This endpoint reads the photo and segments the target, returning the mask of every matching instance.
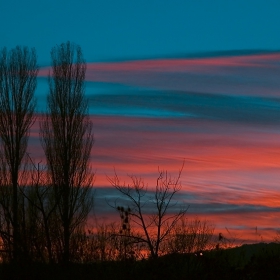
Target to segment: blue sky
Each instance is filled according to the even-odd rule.
[[[271,0],[266,1],[222,0],[211,1],[207,0],[191,1],[142,0],[138,1],[121,0],[117,1],[113,0],[94,1],[90,0],[51,0],[47,1],[33,0],[13,0],[0,2],[0,36],[1,40],[0,47],[6,46],[10,48],[18,44],[36,47],[39,63],[43,65],[49,65],[49,50],[55,45],[69,40],[81,45],[87,62],[149,57],[180,56],[192,53],[213,51],[254,49],[276,50],[280,49],[280,38],[279,33],[280,19],[279,14],[280,2]]]

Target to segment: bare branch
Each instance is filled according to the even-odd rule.
[[[184,164],[183,164],[177,177],[175,178],[170,177],[167,171],[159,171],[159,175],[156,181],[156,187],[152,198],[146,198],[147,194],[147,188],[141,178],[138,178],[134,176],[130,176],[131,184],[125,183],[126,182],[121,183],[116,173],[114,177],[108,179],[112,186],[122,194],[130,202],[129,206],[132,210],[131,215],[131,223],[133,223],[135,227],[142,230],[142,236],[130,234],[126,236],[135,241],[146,243],[150,252],[151,258],[156,258],[159,253],[161,244],[170,234],[181,218],[186,214],[188,207],[185,207],[175,214],[170,215],[170,211],[177,203],[172,203],[175,194],[181,190],[180,179]],[[151,206],[154,205],[154,212],[151,213],[143,211],[146,206]]]

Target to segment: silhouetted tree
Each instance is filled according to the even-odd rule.
[[[121,234],[134,239],[134,242],[141,242],[146,244],[152,258],[157,258],[160,251],[160,247],[163,242],[170,234],[173,229],[184,215],[186,214],[188,207],[184,207],[178,210],[174,214],[170,210],[175,207],[176,202],[173,202],[175,194],[179,192],[181,188],[180,180],[182,168],[176,178],[171,178],[166,171],[159,171],[159,174],[155,188],[151,195],[147,192],[147,188],[141,179],[133,176],[131,176],[132,183],[130,184],[122,183],[116,174],[113,178],[109,178],[110,183],[128,200],[130,212],[130,223],[142,231],[141,235],[134,233],[130,233],[129,235],[125,232]]]
[[[19,213],[19,192],[18,188],[21,184],[22,179],[20,175],[27,147],[29,132],[30,128],[34,121],[33,115],[35,106],[34,93],[36,86],[36,79],[38,71],[37,61],[35,49],[30,50],[26,47],[17,47],[9,51],[5,48],[1,50],[0,55],[0,126],[1,156],[2,186],[0,203],[4,214],[8,231],[6,237],[12,243],[13,249],[13,258],[16,262],[19,257],[20,246]],[[12,234],[9,232],[12,227]]]
[[[93,182],[93,176],[90,171],[89,163],[90,155],[94,140],[93,135],[92,123],[87,113],[88,106],[87,101],[84,96],[84,83],[86,67],[80,46],[67,42],[53,48],[51,52],[52,64],[52,69],[49,75],[49,94],[47,100],[48,107],[47,112],[40,126],[41,142],[46,157],[48,170],[50,177],[50,184],[52,185],[55,199],[58,205],[57,212],[61,225],[63,262],[66,263],[70,261],[70,250],[71,238],[75,230],[79,228],[81,224],[85,222],[93,203],[91,190],[91,186]]]
[[[53,190],[51,185],[49,185],[49,175],[39,162],[36,166],[30,158],[30,163],[31,163],[29,175],[30,187],[20,191],[26,202],[26,208],[25,210],[28,224],[27,229],[29,232],[27,236],[29,245],[35,252],[32,257],[33,260],[54,263],[57,258],[54,248],[57,241],[57,218],[55,214],[55,211],[58,205],[58,202],[55,198]]]
[[[208,249],[212,249],[213,245],[211,243],[213,235],[214,230],[214,226],[209,223],[206,220],[202,221],[197,218],[192,220],[188,220],[184,216],[179,222],[173,229],[171,233],[171,237],[167,241],[165,245],[166,249],[165,248],[166,253],[192,253]]]

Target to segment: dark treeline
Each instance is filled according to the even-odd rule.
[[[117,175],[109,179],[110,183],[125,199],[124,205],[119,205],[115,202],[110,202],[108,207],[112,207],[121,214],[119,223],[103,224],[96,223],[94,227],[87,227],[87,219],[93,206],[93,188],[94,175],[90,166],[90,154],[94,142],[93,133],[93,125],[88,114],[88,103],[85,97],[84,81],[86,70],[86,65],[80,46],[68,42],[54,47],[51,51],[52,66],[48,78],[49,88],[46,112],[39,120],[40,128],[40,140],[44,152],[46,164],[35,162],[27,152],[30,129],[36,120],[34,112],[36,104],[34,97],[38,68],[35,50],[19,46],[12,50],[2,49],[0,53],[0,256],[2,263],[20,263],[24,262],[59,263],[66,264],[70,262],[85,263],[100,261],[125,260],[135,260],[149,257],[155,259],[159,256],[171,253],[188,253],[200,251],[215,245],[211,243],[214,228],[205,221],[195,220],[189,221],[186,217],[187,207],[183,206],[179,209],[174,199],[181,188],[180,179],[182,168],[176,178],[171,177],[166,171],[159,171],[154,191],[148,192],[143,180],[131,176],[131,183],[121,182]],[[223,240],[216,241],[221,245]]]
[[[84,82],[86,66],[80,47],[69,42],[55,47],[51,50],[52,68],[49,74],[49,92],[47,98],[47,112],[40,120],[40,138],[46,161],[45,167],[35,163],[27,153],[28,138],[31,127],[35,120],[34,112],[35,106],[34,94],[38,69],[35,50],[24,47],[17,47],[9,51],[2,49],[0,56],[0,137],[1,141],[0,152],[0,220],[1,256],[3,262],[11,261],[18,262],[26,259],[47,262],[69,262],[73,257],[73,251],[76,250],[73,237],[82,232],[84,224],[93,204],[93,198],[91,194],[91,187],[93,176],[88,163],[93,142],[93,135],[92,124],[87,113],[87,103],[84,96]]]

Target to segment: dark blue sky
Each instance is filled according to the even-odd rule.
[[[276,0],[246,0],[186,1],[143,0],[139,1],[123,0],[94,0],[51,0],[47,1],[33,0],[12,0],[0,2],[0,47],[6,46],[10,48],[18,44],[32,46],[37,49],[40,65],[49,65],[49,52],[52,46],[69,40],[81,45],[87,62],[133,58],[175,56],[199,52],[211,51],[255,49],[276,50],[280,49],[280,38],[279,33],[280,19],[279,14],[280,2]]]

